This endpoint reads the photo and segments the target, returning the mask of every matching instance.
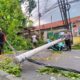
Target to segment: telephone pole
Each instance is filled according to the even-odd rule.
[[[70,21],[70,13],[69,13],[69,10],[70,10],[70,4],[69,3],[68,0],[58,0],[59,9],[60,9],[61,17],[62,17],[63,24],[65,25],[68,30],[70,30],[71,25],[70,25],[71,24],[71,21]],[[70,26],[70,27],[69,27]]]
[[[51,25],[52,23],[52,15],[51,17]],[[51,27],[51,32],[52,30],[52,25]]]
[[[66,29],[70,31],[72,35],[72,44],[73,42],[73,38],[72,30],[71,26],[72,28],[71,24],[70,15],[69,11],[71,6],[70,5],[68,1],[69,0],[58,0],[58,4],[60,11],[63,23],[66,28]]]
[[[40,25],[40,19],[41,15],[40,10],[40,4],[39,0],[38,1],[38,14],[39,26],[39,34],[41,38],[41,36]]]

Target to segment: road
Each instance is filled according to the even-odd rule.
[[[47,50],[47,49],[43,51],[38,53],[35,55],[31,57],[33,59],[40,62],[45,64],[48,65],[61,67],[66,68],[74,69],[80,71],[80,63],[79,65],[80,61],[80,51],[79,50],[75,50],[63,52],[60,54],[56,54],[58,53],[54,54],[54,52],[51,50]],[[50,80],[50,79],[52,76],[52,75],[43,74],[45,75],[43,75],[37,72],[38,69],[42,67],[43,66],[39,65],[26,61],[25,61],[21,64],[22,66],[22,75],[21,76],[22,80]],[[72,80],[67,78],[60,76],[62,77],[56,76],[54,76],[56,79],[57,80]]]

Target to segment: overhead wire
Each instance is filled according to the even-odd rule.
[[[70,9],[68,0],[58,0],[59,3],[57,4],[61,5],[59,7],[62,18],[62,19],[64,23],[64,24],[69,31],[69,26],[70,16],[69,9]],[[68,22],[68,20],[69,20],[69,21]]]
[[[36,61],[30,58],[27,58],[28,61],[35,64],[46,67],[50,68],[54,68],[60,70],[67,71],[71,72],[78,73],[80,74],[80,71],[74,69],[62,67],[50,65],[51,64],[47,64],[37,61]]]
[[[48,9],[47,9],[46,13],[47,12],[58,7],[58,3],[54,3],[56,4],[52,4],[54,5],[52,6]],[[74,1],[69,1],[70,4],[80,1],[80,0],[72,0]]]
[[[45,10],[44,13],[47,9],[47,5],[49,0],[47,0],[45,4]]]
[[[54,3],[56,4],[53,4],[53,7],[52,5],[49,9],[45,8],[47,9],[43,11],[45,11],[42,15],[41,13],[41,18],[43,16],[50,11],[56,9],[58,7],[58,3]],[[80,1],[80,0],[73,0],[68,2],[70,3],[68,4],[72,4]],[[36,18],[36,16],[33,17]]]

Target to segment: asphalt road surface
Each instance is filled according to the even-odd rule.
[[[31,57],[33,59],[41,63],[43,63],[47,65],[56,66],[66,68],[68,68],[80,71],[80,51],[79,50],[75,50],[63,52],[60,54],[56,54],[58,53],[54,54],[54,52],[51,50],[47,50],[47,49],[43,51],[38,53],[35,55]],[[22,66],[22,75],[21,76],[22,80],[72,80],[67,78],[66,78],[62,76],[60,77],[56,75],[57,76],[55,76],[44,74],[43,75],[37,72],[38,69],[44,66],[39,65],[26,61],[25,61],[21,64]]]

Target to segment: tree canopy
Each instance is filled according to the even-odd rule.
[[[0,26],[5,33],[9,42],[15,47],[19,49],[20,48],[21,49],[23,45],[25,47],[27,43],[26,42],[22,37],[17,36],[17,32],[23,27],[24,27],[25,23],[23,22],[25,22],[25,18],[23,14],[21,9],[20,2],[19,0],[0,0]]]
[[[0,27],[2,27],[2,28],[6,33],[10,33],[11,35],[12,32],[16,32],[19,27],[23,26],[23,21],[24,17],[22,13],[19,0],[0,0]]]
[[[31,12],[36,6],[36,4],[34,0],[28,0],[29,2],[29,13],[31,13]]]

